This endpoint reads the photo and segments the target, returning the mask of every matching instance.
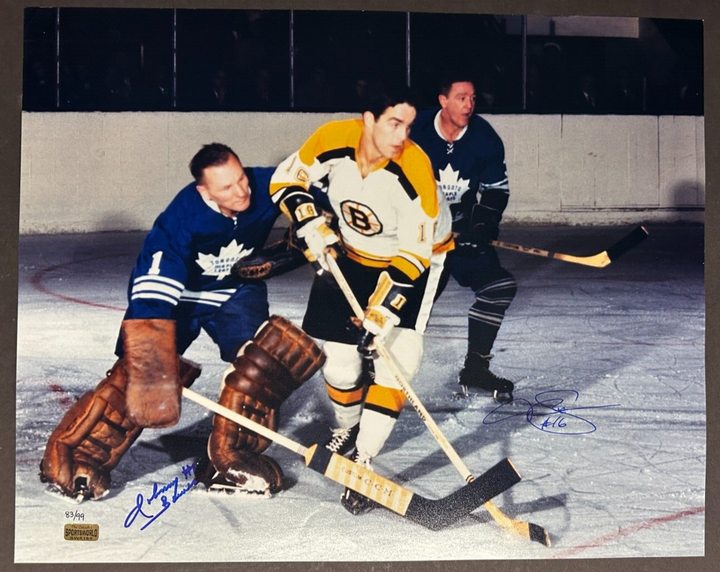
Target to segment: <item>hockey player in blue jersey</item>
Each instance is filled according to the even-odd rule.
[[[314,374],[324,361],[324,355],[309,337],[282,317],[269,317],[266,286],[262,280],[242,281],[231,274],[233,263],[263,247],[280,212],[269,196],[269,182],[273,168],[244,168],[236,154],[224,144],[207,144],[191,159],[190,170],[195,180],[182,189],[155,222],[142,247],[129,281],[128,303],[116,349],[118,360],[95,390],[87,392],[67,412],[50,437],[41,464],[41,480],[64,495],[80,499],[103,497],[109,490],[110,472],[145,427],[170,427],[179,421],[182,389],[200,375],[200,367],[181,356],[203,329],[218,346],[221,359],[230,363],[223,376],[219,403],[274,430],[277,424],[277,409],[292,391]],[[207,457],[195,473],[209,487],[272,495],[283,488],[283,474],[276,461],[262,453],[271,442],[220,416],[214,416]]]
[[[262,322],[268,318],[267,288],[263,281],[240,283],[231,274],[232,265],[238,260],[262,248],[280,212],[271,200],[268,191],[272,168],[243,168],[231,149],[220,144],[211,144],[204,147],[191,161],[190,169],[195,181],[181,190],[155,222],[145,241],[130,278],[128,289],[128,306],[125,319],[172,318],[176,321],[177,350],[182,355],[203,328],[218,346],[222,360],[232,362],[240,346],[252,336]],[[122,337],[118,342],[116,354],[123,357]]]
[[[512,275],[502,267],[495,250],[488,242],[498,238],[500,220],[508,203],[509,191],[503,143],[489,123],[474,112],[475,92],[473,81],[466,75],[455,75],[442,80],[438,97],[441,108],[419,113],[412,128],[411,137],[430,157],[438,186],[444,192],[453,216],[456,249],[448,254],[440,292],[451,274],[461,286],[471,288],[475,293],[475,303],[469,308],[468,349],[464,365],[459,374],[459,382],[463,389],[474,388],[492,392],[498,400],[512,400],[513,382],[493,373],[489,367],[492,347],[505,314],[516,293],[516,283]]]

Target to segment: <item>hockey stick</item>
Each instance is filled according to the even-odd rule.
[[[455,467],[467,483],[472,483],[475,478],[436,424],[404,376],[392,355],[380,340],[375,338],[374,347],[404,392],[408,400]],[[495,521],[506,530],[550,547],[550,537],[545,529],[533,523],[516,520],[506,515],[489,500],[484,505]],[[364,312],[338,265],[335,259],[331,254],[327,254],[326,259],[329,269],[345,296],[357,318],[363,320]]]
[[[505,249],[543,257],[556,259],[571,263],[600,268],[605,267],[628,251],[642,242],[648,235],[647,231],[643,226],[639,226],[608,249],[594,255],[586,256],[577,256],[547,251],[531,247],[526,247],[521,245],[494,240],[490,241],[491,245]]]
[[[328,449],[314,445],[306,447],[231,410],[187,388],[182,389],[183,396],[216,413],[304,457],[307,466],[330,479],[356,491],[377,503],[407,518],[432,530],[438,530],[453,523],[520,481],[521,477],[510,460],[504,459],[474,481],[445,497],[437,500],[427,499]]]

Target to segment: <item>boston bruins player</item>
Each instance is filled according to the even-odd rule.
[[[231,364],[224,374],[219,403],[268,427],[276,428],[278,407],[291,392],[320,368],[325,358],[313,341],[284,318],[268,315],[267,291],[263,281],[243,282],[230,274],[233,263],[263,246],[280,211],[269,196],[270,169],[245,169],[231,148],[217,143],[204,146],[189,164],[195,180],[182,189],[155,222],[144,243],[129,282],[127,308],[116,350],[119,359],[94,391],[87,392],[67,412],[50,437],[41,464],[41,479],[68,497],[98,499],[109,491],[110,473],[144,427],[170,427],[180,419],[181,385],[188,385],[201,374],[199,367],[180,357],[203,329],[219,347],[221,358]],[[274,493],[283,487],[283,473],[275,461],[262,453],[270,442],[216,415],[208,445],[209,463],[197,475],[209,486],[224,486],[247,492]]]
[[[352,310],[329,272],[322,272],[314,279],[302,328],[310,335],[325,340],[324,349],[327,359],[323,371],[338,427],[326,446],[339,454],[353,453],[354,460],[370,468],[370,460],[380,452],[402,409],[406,397],[381,359],[373,358],[374,380],[367,386],[362,371],[362,359],[357,347],[370,344],[374,335],[382,338],[409,380],[417,373],[422,355],[422,335],[434,294],[435,279],[431,284],[428,278],[439,206],[431,164],[421,149],[407,138],[417,111],[407,90],[396,93],[377,91],[367,99],[361,119],[332,122],[321,126],[299,149],[280,164],[271,179],[271,195],[290,219],[311,261],[323,266],[324,252],[338,250],[340,241],[347,255],[338,258],[338,263],[360,304],[366,307],[361,329],[352,323]],[[312,183],[323,182],[330,208],[338,217],[339,236],[329,228],[309,190]],[[371,507],[370,501],[347,488],[341,502],[355,515]],[[452,244],[452,236],[448,235],[446,249]]]
[[[475,293],[475,301],[468,313],[468,351],[458,380],[462,387],[491,391],[498,400],[512,400],[513,382],[490,372],[491,350],[507,309],[515,296],[517,287],[514,277],[501,266],[498,256],[489,241],[497,239],[501,219],[508,202],[509,190],[503,143],[489,123],[474,112],[475,102],[474,83],[465,75],[457,75],[443,80],[438,98],[442,109],[420,112],[412,128],[411,137],[430,157],[439,189],[444,192],[452,212],[456,249],[448,254],[440,290],[447,284],[448,275],[452,275],[461,286],[471,288]]]

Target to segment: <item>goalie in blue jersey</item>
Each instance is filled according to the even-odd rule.
[[[200,367],[181,356],[203,329],[219,348],[220,358],[230,364],[223,375],[219,403],[273,430],[278,425],[277,410],[290,393],[315,373],[325,357],[309,336],[283,318],[269,315],[266,284],[261,280],[242,280],[231,273],[233,264],[263,247],[280,211],[270,198],[269,183],[273,168],[244,168],[236,154],[226,145],[215,143],[203,146],[189,164],[194,181],[184,187],[157,218],[142,247],[129,281],[128,305],[115,351],[119,359],[95,390],[87,392],[69,409],[49,439],[41,464],[41,480],[60,493],[79,499],[98,499],[109,491],[111,470],[145,427],[161,428],[175,425],[180,418],[182,386],[189,386],[200,374]],[[263,453],[271,442],[218,415],[214,418],[206,456],[195,473],[209,487],[268,495],[283,489],[283,471],[273,459]]]

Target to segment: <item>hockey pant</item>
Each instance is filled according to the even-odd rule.
[[[176,323],[176,344],[178,353],[182,356],[203,330],[219,348],[221,360],[230,363],[234,361],[241,346],[251,339],[260,326],[269,318],[266,283],[260,281],[243,283],[219,308],[204,301],[179,301],[172,315]],[[121,336],[116,344],[116,355],[122,358],[124,350]],[[139,319],[145,316],[134,316],[131,305],[127,310],[124,320]]]
[[[489,356],[506,312],[516,294],[517,285],[513,275],[501,266],[495,252],[493,248],[482,256],[476,258],[464,257],[452,253],[448,257],[445,270],[454,277],[460,286],[472,288],[475,293],[475,301],[468,311],[468,350],[483,356]]]
[[[373,358],[375,380],[367,380],[362,374],[362,359],[355,345],[325,342],[324,349],[327,360],[323,370],[328,393],[339,428],[351,428],[359,422],[360,427],[356,443],[357,450],[362,456],[373,457],[377,456],[388,438],[407,398],[381,357]],[[407,381],[411,381],[419,369],[423,351],[422,335],[414,330],[396,327],[387,338],[386,345]]]

